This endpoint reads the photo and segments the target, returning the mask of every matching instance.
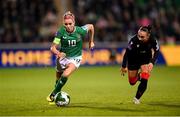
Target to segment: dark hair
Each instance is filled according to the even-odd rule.
[[[144,31],[148,33],[151,33],[152,29],[152,26],[150,25],[146,26],[139,27],[141,28],[138,30]]]

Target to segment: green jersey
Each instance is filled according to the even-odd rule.
[[[78,27],[80,26],[75,26],[75,28],[74,32],[70,33],[67,32],[64,26],[60,27],[56,34],[55,38],[54,39],[53,43],[60,44],[60,51],[65,53],[66,55],[66,57],[74,57],[81,56],[82,54],[82,42],[83,44],[82,40],[85,36],[87,34],[88,30],[87,26],[85,25],[86,26]]]

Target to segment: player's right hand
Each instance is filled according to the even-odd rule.
[[[60,52],[55,56],[60,59],[66,57],[66,54],[64,52]]]
[[[122,76],[124,76],[127,71],[127,68],[125,68],[121,67],[120,71]]]

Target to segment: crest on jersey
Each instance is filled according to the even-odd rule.
[[[132,48],[132,46],[133,42],[131,41],[128,45],[128,49],[131,50]]]
[[[80,41],[81,39],[81,35],[79,34],[75,35],[77,36],[77,41]]]

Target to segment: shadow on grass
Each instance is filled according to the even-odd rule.
[[[132,112],[144,112],[151,111],[155,111],[157,110],[147,109],[138,109],[138,107],[135,107],[129,108],[126,106],[120,106],[123,105],[122,103],[114,105],[99,104],[95,103],[97,104],[93,103],[95,104],[91,103],[92,104],[86,103],[73,103],[69,106],[67,107],[70,108],[75,108],[90,109],[100,110],[107,111],[117,111]],[[133,105],[136,106],[138,105]]]
[[[171,108],[176,108],[180,109],[180,102],[150,102],[152,103],[148,103],[147,105],[156,106],[166,107]]]

